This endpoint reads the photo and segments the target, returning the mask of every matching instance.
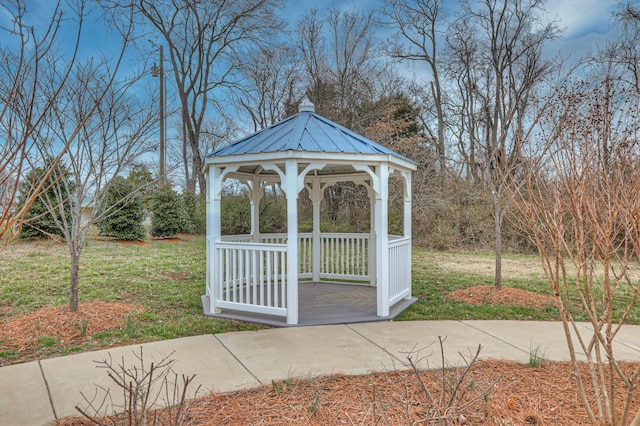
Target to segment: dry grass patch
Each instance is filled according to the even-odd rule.
[[[489,253],[461,252],[428,252],[428,261],[437,264],[438,268],[442,270],[462,274],[469,274],[482,275],[492,277],[495,269],[495,257]],[[533,279],[545,280],[545,276],[538,257],[534,256],[518,256],[514,257],[504,256],[502,263],[502,270],[504,278],[516,280],[522,279],[526,280]]]

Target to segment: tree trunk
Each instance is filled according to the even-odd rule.
[[[432,95],[434,97],[437,115],[437,129],[438,139],[436,142],[436,148],[438,159],[440,182],[443,185],[446,167],[445,142],[445,136],[444,131],[445,123],[441,90],[439,81],[437,77],[437,69],[433,65],[432,70],[436,78],[436,84],[431,83]]]
[[[193,154],[193,168],[192,173],[197,179],[199,187],[200,193],[205,193],[206,189],[206,182],[204,173],[203,168],[203,161],[199,151]]]
[[[191,191],[195,192],[195,186],[192,182],[189,166],[189,158],[188,151],[189,149],[187,141],[187,127],[184,121],[184,115],[183,113],[182,134],[182,156],[184,172],[185,180],[185,187],[187,191]]]
[[[498,193],[492,188],[492,193],[494,204],[494,220],[495,242],[495,271],[494,282],[495,290],[500,290],[502,286],[501,265],[502,267],[502,235],[501,233],[504,214]]]
[[[70,287],[70,312],[78,312],[79,300],[78,282],[79,280],[79,266],[80,254],[74,250],[72,250],[71,257],[71,264]]]

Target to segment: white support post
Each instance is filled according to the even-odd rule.
[[[412,189],[411,172],[405,172],[403,174],[405,182],[404,202],[403,235],[405,237],[412,237],[412,199],[411,195],[412,193]]]
[[[287,248],[287,324],[294,325],[298,323],[298,271],[299,267],[298,244],[298,207],[297,203],[298,199],[298,170],[297,161],[293,159],[287,159],[284,187],[287,201],[287,227],[288,233]]]
[[[412,236],[412,177],[411,172],[409,171],[403,173],[405,181],[404,203],[403,236],[411,238]],[[406,276],[411,277],[411,255],[412,247],[410,243],[409,248],[409,257],[406,261],[405,267],[408,269]],[[404,299],[412,299],[412,284],[409,282],[409,293]]]
[[[216,253],[216,243],[221,239],[221,208],[222,176],[221,169],[214,166],[209,166],[209,190],[208,197],[210,205],[208,209],[207,222],[208,235],[207,268],[207,276],[209,288],[210,308],[210,313],[220,313],[220,311],[216,306],[216,300],[220,297],[219,293],[220,289],[220,274],[217,272],[224,266],[219,264],[219,257]]]
[[[376,169],[376,173],[379,183],[379,190],[376,194],[375,210],[376,248],[377,303],[377,315],[384,317],[389,316],[389,269],[388,236],[388,165],[382,162]]]
[[[251,227],[252,242],[260,242],[259,211],[260,201],[263,195],[262,186],[260,185],[260,181],[258,177],[254,176],[249,186],[250,192]]]
[[[368,193],[370,204],[370,234],[368,250],[368,272],[370,279],[370,285],[375,288],[377,284],[376,249],[377,245],[375,235],[376,237],[376,192],[372,184],[368,189]]]
[[[211,273],[211,267],[210,263],[213,256],[212,251],[210,231],[212,228],[212,192],[213,194],[212,174],[211,169],[207,169],[207,176],[206,174],[207,185],[205,193],[206,201],[206,214],[205,218],[206,222],[206,237],[205,241],[206,245],[205,276],[206,281],[205,284],[206,296],[213,297],[211,290],[212,286]]]
[[[320,236],[320,206],[322,198],[320,177],[315,175],[312,179],[312,186],[310,196],[313,206],[313,221],[312,252],[313,282],[320,282],[320,268],[321,262],[320,247],[321,243]]]

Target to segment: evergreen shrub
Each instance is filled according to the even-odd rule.
[[[112,236],[119,240],[130,241],[142,240],[146,238],[146,230],[143,225],[143,221],[145,217],[145,209],[140,195],[130,196],[135,190],[134,185],[130,182],[121,177],[116,177],[107,192],[105,203],[106,218],[99,222],[99,230],[101,235]]]
[[[155,237],[164,238],[169,238],[174,237],[177,233],[182,232],[190,226],[188,224],[189,220],[187,210],[185,206],[183,197],[174,190],[167,186],[157,190],[153,196],[151,202],[152,213],[151,222],[151,235]]]

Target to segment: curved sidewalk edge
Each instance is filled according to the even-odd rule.
[[[463,365],[462,355],[474,353],[479,345],[483,345],[479,358],[509,360],[526,363],[534,351],[548,360],[569,361],[562,322],[494,321],[400,321],[274,329],[196,336],[72,355],[0,368],[0,418],[12,425],[39,425],[51,423],[62,417],[78,415],[75,405],[87,405],[82,395],[90,399],[102,392],[99,387],[111,388],[114,396],[121,395],[103,368],[97,368],[97,362],[111,358],[115,364],[136,365],[141,348],[146,365],[167,356],[176,361],[172,368],[179,376],[197,374],[190,388],[191,394],[201,384],[200,395],[209,391],[220,392],[236,391],[294,377],[316,376],[340,373],[356,375],[407,368],[407,356],[412,354],[413,359],[422,359],[422,368],[439,368],[440,362],[438,336],[443,338],[447,364]],[[625,326],[617,337],[616,355],[620,360],[640,361],[640,326]]]

